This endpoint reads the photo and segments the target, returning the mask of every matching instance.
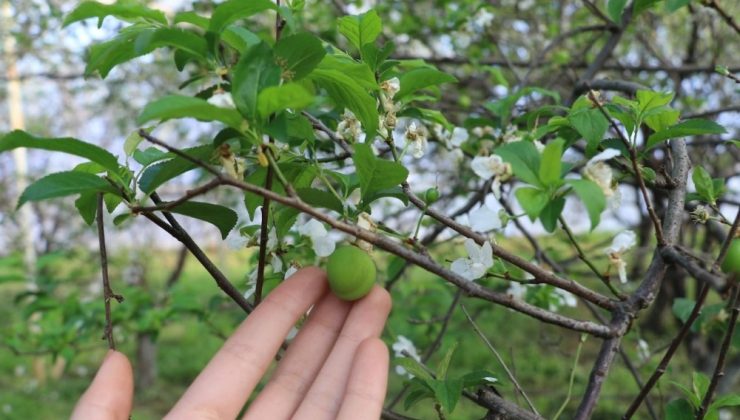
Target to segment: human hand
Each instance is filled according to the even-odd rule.
[[[167,415],[167,419],[231,419],[236,418],[274,358],[284,339],[301,315],[313,306],[308,319],[288,348],[266,386],[250,405],[243,419],[379,419],[386,391],[389,360],[387,347],[379,338],[390,310],[391,302],[387,291],[377,286],[364,298],[355,302],[341,301],[328,290],[326,274],[318,268],[304,268],[276,287],[234,332]],[[121,352],[109,351],[91,385],[78,402],[72,415],[73,420],[102,419],[129,419],[133,401],[133,373],[128,359]]]

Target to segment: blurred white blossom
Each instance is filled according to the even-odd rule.
[[[365,138],[365,134],[362,128],[361,123],[351,110],[345,109],[342,119],[337,126],[336,135],[346,141],[353,142],[355,141],[360,142],[364,142]]]
[[[622,258],[625,252],[635,246],[636,242],[636,234],[630,230],[625,230],[614,237],[612,244],[604,250],[609,259],[610,264],[617,269],[621,283],[627,283],[626,263]]]
[[[485,180],[491,179],[493,176],[493,182],[491,186],[492,191],[496,197],[500,197],[500,190],[501,182],[505,181],[511,177],[512,173],[512,168],[510,164],[506,162],[498,155],[493,155],[489,156],[476,156],[471,162],[471,167],[475,174]]]
[[[636,347],[637,349],[637,353],[638,357],[641,362],[645,362],[650,358],[651,354],[648,343],[644,340],[642,339],[638,339]]]
[[[399,335],[396,340],[392,345],[395,357],[410,357],[419,362],[422,360],[413,342],[404,336]],[[407,371],[401,366],[396,366],[396,373],[400,375],[406,375]],[[411,378],[414,376],[408,373],[408,377]]]
[[[285,272],[284,279],[287,279],[298,271],[298,267],[292,263],[291,263],[288,268]]]
[[[485,8],[481,8],[476,12],[468,22],[468,28],[470,32],[479,33],[484,32],[492,23],[495,16]]]
[[[220,92],[213,94],[207,101],[211,104],[219,107],[235,109],[235,105],[232,97],[230,92],[221,91]]]
[[[496,229],[500,229],[502,225],[499,213],[494,211],[485,204],[484,204],[469,214],[470,227],[474,230],[480,232],[485,232]]]
[[[455,147],[459,147],[465,142],[469,139],[469,135],[468,131],[464,128],[460,127],[455,127],[452,132],[450,139],[450,144]]]
[[[557,303],[551,303],[549,306],[550,311],[557,311],[558,308],[562,306],[573,307],[577,307],[577,300],[575,296],[571,293],[565,290],[555,288],[553,292],[554,296],[558,301]]]
[[[302,235],[307,236],[311,239],[314,252],[321,257],[325,257],[331,255],[335,248],[335,241],[329,236],[328,232],[322,223],[314,219],[311,219],[303,225],[298,228],[298,232]]]
[[[393,133],[393,138],[397,145],[405,149],[410,148],[413,156],[417,159],[423,157],[427,147],[428,142],[427,137],[428,134],[426,128],[420,123],[415,120],[407,120],[407,119],[397,126]]]
[[[462,277],[468,280],[475,280],[484,276],[488,269],[494,265],[493,261],[492,248],[490,242],[486,242],[481,246],[477,245],[473,240],[468,238],[465,242],[465,247],[468,254],[468,258],[459,258],[454,261],[451,266],[451,270]]]
[[[613,172],[611,167],[605,162],[621,154],[618,149],[609,148],[591,158],[584,167],[583,172],[584,177],[592,181],[598,185],[604,194],[610,201],[610,205],[614,208],[618,207],[620,199],[618,187],[613,181]]]

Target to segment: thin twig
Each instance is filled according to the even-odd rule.
[[[613,294],[621,300],[627,299],[625,295],[621,292],[610,282],[608,278],[601,273],[586,256],[583,251],[571,230],[562,216],[560,216],[559,220],[567,236],[571,243],[575,248],[579,259],[585,263],[589,268],[609,289]]]
[[[520,385],[511,371],[508,367],[503,359],[475,322],[466,309],[464,305],[460,306],[467,319],[477,334],[486,345],[488,348],[494,355],[505,371],[508,377],[512,382],[517,390],[527,403],[533,412],[538,416],[540,415],[534,405]]]
[[[105,311],[105,326],[103,339],[107,339],[109,349],[115,350],[116,348],[113,332],[111,313],[111,307],[110,303],[111,299],[116,299],[119,303],[123,301],[123,297],[114,293],[110,286],[108,267],[108,261],[105,240],[104,217],[104,206],[103,193],[99,193],[97,203],[97,225],[99,245],[103,288],[103,292]]]
[[[710,283],[704,281],[697,296],[695,304],[687,319],[679,332],[673,339],[664,356],[656,369],[630,405],[622,418],[624,420],[631,418],[639,407],[642,401],[664,373],[671,359],[677,350],[679,346],[689,331],[694,321],[698,318],[709,291]],[[721,264],[726,254],[729,244],[737,231],[740,224],[740,210],[738,210],[735,220],[716,260],[716,264]]]
[[[594,103],[616,132],[621,140],[628,149],[633,171],[647,208],[648,213],[653,224],[657,241],[659,246],[664,246],[666,243],[660,219],[659,219],[648,194],[645,182],[639,167],[638,158],[635,148],[625,136],[619,128],[615,121],[604,108],[596,97],[594,96],[593,91],[589,90],[588,95],[593,104]]]
[[[702,420],[706,414],[710,403],[713,398],[715,391],[720,379],[725,375],[724,368],[727,354],[731,344],[733,335],[740,311],[740,306],[738,306],[738,297],[740,294],[740,286],[735,283],[733,295],[729,305],[731,313],[718,356],[714,371],[709,385],[700,407],[696,415],[696,420]]]
[[[577,347],[576,353],[572,370],[569,379],[569,383],[567,392],[566,397],[562,404],[556,413],[553,417],[553,420],[557,420],[560,416],[567,406],[571,398],[575,375],[583,345],[585,343],[587,336],[582,334],[579,339],[579,343]]]
[[[608,337],[612,335],[612,331],[605,326],[588,321],[575,320],[543,309],[514,298],[508,295],[492,291],[474,282],[469,281],[447,268],[443,267],[426,255],[420,254],[391,239],[362,228],[332,218],[316,210],[298,197],[285,197],[270,190],[229,177],[218,175],[213,188],[219,185],[229,185],[263,197],[268,196],[271,200],[296,209],[330,225],[334,228],[349,234],[403,258],[450,282],[463,290],[469,295],[500,304],[536,318],[544,322],[601,337]],[[609,306],[613,305],[612,301],[593,292],[588,289],[584,289],[589,291],[587,299],[597,300],[593,303]],[[166,204],[161,206],[145,207],[132,206],[132,211],[146,212],[145,215],[153,216],[147,212],[169,209]],[[187,194],[176,201],[186,201],[195,196]],[[580,285],[577,294],[582,294]],[[207,191],[199,190],[200,195]],[[520,257],[512,256],[518,261]],[[568,281],[560,279],[561,283]],[[239,294],[243,302],[243,297]]]
[[[726,11],[718,4],[716,0],[702,0],[701,4],[709,8],[714,9],[727,24],[740,36],[740,27],[731,14]]]

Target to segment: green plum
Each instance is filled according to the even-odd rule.
[[[364,251],[354,246],[342,246],[334,251],[329,257],[326,268],[330,287],[334,294],[341,299],[348,301],[360,299],[369,293],[375,283],[376,277],[376,267],[370,256]]]

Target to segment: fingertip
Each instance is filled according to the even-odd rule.
[[[373,361],[372,365],[379,366],[386,366],[386,370],[389,364],[390,358],[387,345],[379,337],[371,337],[362,341],[359,346],[356,358],[359,359],[365,360],[369,359]]]
[[[82,396],[75,407],[71,418],[75,420],[96,419],[128,419],[132,408],[134,387],[132,366],[129,360],[123,353],[110,349],[106,354],[101,365],[90,386]]]

